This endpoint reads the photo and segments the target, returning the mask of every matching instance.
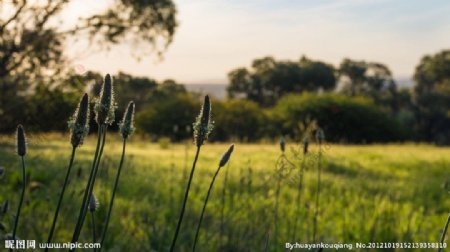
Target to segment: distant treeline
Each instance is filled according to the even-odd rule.
[[[388,67],[380,63],[346,59],[336,68],[330,64],[302,57],[299,61],[278,61],[270,57],[254,60],[250,68],[239,68],[229,72],[228,99],[221,101],[213,99],[215,128],[211,141],[224,141],[232,139],[243,141],[258,141],[264,138],[278,138],[281,134],[296,139],[301,139],[305,127],[314,122],[324,129],[328,140],[335,142],[361,143],[403,141],[424,141],[439,144],[450,144],[450,50],[445,50],[434,55],[423,57],[416,68],[414,76],[415,87],[398,89]],[[30,131],[66,131],[66,123],[83,92],[89,92],[92,97],[97,96],[102,82],[102,74],[89,71],[81,74],[69,73],[67,78],[51,83],[37,80],[28,82],[28,86],[11,85],[6,78],[0,79],[1,90],[0,101],[0,133],[10,133],[18,123],[25,124]],[[136,118],[138,131],[154,138],[167,137],[175,141],[191,138],[191,126],[200,106],[201,94],[188,92],[181,84],[169,79],[160,83],[152,79],[136,77],[124,73],[120,73],[114,77],[115,92],[119,93],[117,102],[118,108],[117,115],[122,114],[127,102],[134,99],[136,106]]]

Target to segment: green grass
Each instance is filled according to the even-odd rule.
[[[318,235],[320,242],[438,242],[450,207],[449,195],[450,171],[450,148],[439,148],[427,145],[407,145],[342,146],[338,145],[326,145],[324,149]],[[172,238],[195,149],[192,143],[171,145],[166,149],[133,136],[128,144],[126,157],[105,245],[106,250],[125,251],[168,251]],[[229,164],[223,169],[229,169],[226,191],[223,236],[220,237],[222,191],[224,184],[225,170],[219,175],[207,208],[197,247],[199,251],[260,251],[264,248],[267,233],[274,233],[273,220],[274,198],[276,184],[275,163],[280,154],[278,144],[237,144]],[[18,235],[21,239],[34,239],[41,243],[46,240],[65,173],[71,149],[68,137],[60,135],[29,135],[29,148],[26,159],[28,180],[26,197],[22,211]],[[185,217],[177,244],[177,251],[190,251],[195,233],[195,228],[209,183],[223,153],[227,150],[228,144],[207,144],[203,147],[194,177]],[[54,236],[54,242],[68,242],[71,238],[94,150],[94,138],[90,137],[78,151]],[[6,174],[0,181],[0,203],[10,200],[10,211],[0,221],[8,227],[8,232],[12,231],[13,210],[17,207],[20,191],[20,177],[19,159],[15,152],[13,136],[2,136],[0,140],[0,166],[6,167]],[[96,212],[97,232],[101,232],[121,152],[120,137],[109,134],[94,193],[100,201],[100,210]],[[291,238],[294,217],[298,173],[295,169],[282,180],[279,208],[278,245],[269,240],[270,251],[282,251],[286,242],[294,242]],[[297,233],[299,243],[312,241],[312,224],[316,183],[316,169],[317,145],[312,144],[305,175],[302,199],[302,207]],[[92,241],[90,225],[85,224],[79,241],[88,242]],[[286,150],[287,157],[299,167],[301,160],[295,159],[290,148],[299,148],[288,143]]]

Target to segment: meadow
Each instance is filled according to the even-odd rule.
[[[400,145],[341,145],[323,144],[320,206],[317,217],[317,241],[333,243],[372,242],[438,242],[450,207],[450,148],[441,148],[429,145],[404,144]],[[305,160],[304,184],[301,196],[300,214],[296,214],[296,201],[299,173],[303,158],[302,144],[288,141],[286,147],[287,169],[277,173],[277,161],[281,154],[278,143],[245,144],[237,143],[229,163],[221,170],[209,200],[196,251],[283,251],[287,242],[312,242],[314,206],[317,184],[318,145],[312,142]],[[167,251],[170,245],[195,151],[192,141],[175,144],[158,144],[134,134],[129,141],[122,175],[105,244],[105,251]],[[26,160],[28,177],[25,200],[17,233],[19,237],[44,242],[47,237],[57,200],[70,156],[71,147],[68,135],[52,134],[29,134]],[[228,144],[206,143],[202,148],[195,172],[176,251],[190,251],[202,206],[209,183]],[[96,137],[90,136],[78,150],[54,238],[55,242],[70,242],[95,148]],[[14,136],[1,136],[0,141],[0,166],[5,167],[5,175],[1,178],[0,204],[9,199],[9,210],[0,220],[6,229],[1,232],[10,232],[21,186],[20,162],[16,154]],[[101,205],[96,214],[96,229],[101,231],[122,149],[120,135],[109,133],[94,191]],[[89,214],[79,241],[92,242]],[[293,228],[296,217],[299,224],[294,238]],[[277,192],[279,197],[277,206],[275,200]]]

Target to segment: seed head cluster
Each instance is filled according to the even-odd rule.
[[[18,125],[16,134],[17,146],[17,154],[20,156],[25,156],[27,151],[27,146],[25,133],[24,129],[22,125]]]
[[[88,95],[84,94],[74,114],[67,124],[71,132],[71,143],[73,147],[77,147],[83,144],[83,140],[89,131],[89,102]]]
[[[92,193],[90,198],[88,208],[90,212],[94,212],[98,209],[100,205],[98,200],[94,194]]]
[[[2,206],[1,211],[1,212],[4,216],[8,211],[9,207],[9,202],[7,199]]]
[[[219,164],[219,168],[225,166],[229,160],[234,149],[234,144],[232,144],[229,148],[223,155],[221,159]]]
[[[134,131],[135,130],[134,125],[134,121],[135,105],[133,101],[130,101],[128,105],[126,110],[123,116],[123,118],[119,125],[119,131],[123,138],[123,139],[127,139]]]
[[[116,105],[114,97],[114,93],[112,77],[108,73],[105,77],[100,95],[100,98],[96,102],[94,109],[96,114],[96,120],[99,125],[109,125],[113,123],[115,119],[115,113]]]
[[[303,153],[306,154],[308,153],[309,142],[308,138],[305,138],[303,144]]]
[[[206,141],[214,126],[213,127],[213,123],[211,120],[211,105],[210,100],[208,95],[206,95],[204,99],[204,102],[200,112],[196,120],[193,124],[194,136],[194,143],[195,143],[197,147],[199,147]]]
[[[280,143],[280,149],[283,154],[285,151],[286,142],[284,137],[281,137],[280,140],[279,145]]]

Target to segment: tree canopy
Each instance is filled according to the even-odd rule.
[[[274,104],[279,98],[288,93],[293,92],[299,93],[305,91],[330,90],[334,88],[336,83],[334,69],[331,65],[318,61],[313,61],[303,56],[298,62],[288,61],[277,61],[272,57],[265,57],[254,60],[250,69],[244,68],[238,68],[231,71],[228,75],[229,82],[228,93],[230,97],[244,97],[256,102],[264,106],[269,106]]]
[[[450,50],[445,50],[433,55],[428,55],[422,58],[415,71],[414,78],[416,84],[414,88],[414,96],[417,109],[418,126],[420,130],[422,138],[428,141],[432,141],[439,144],[450,144]]]
[[[396,90],[396,84],[388,67],[384,64],[375,62],[357,61],[349,59],[344,59],[339,66],[339,76],[343,84],[341,92],[351,96],[356,96],[360,95],[373,97],[375,94],[385,90]]]
[[[39,83],[46,83],[45,87],[39,84],[41,93],[43,88],[52,89],[59,85],[74,85],[66,82],[68,76],[73,74],[68,55],[64,55],[64,45],[68,38],[83,38],[91,40],[92,44],[104,47],[123,42],[145,44],[143,46],[133,48],[144,48],[148,53],[155,51],[161,54],[171,42],[177,26],[176,9],[172,0],[139,0],[135,1],[123,0],[113,0],[107,9],[91,15],[81,17],[74,26],[62,25],[61,12],[70,6],[71,1],[67,0],[38,1],[20,0],[0,2],[0,112],[4,125],[13,125],[17,124],[8,114],[24,104],[25,100],[23,95],[35,92]]]

